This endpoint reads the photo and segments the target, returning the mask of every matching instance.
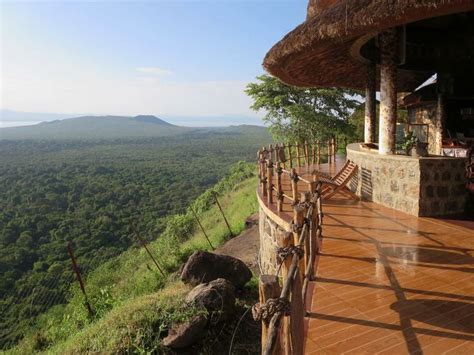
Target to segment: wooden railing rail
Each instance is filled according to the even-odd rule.
[[[297,167],[308,166],[311,164],[320,164],[321,160],[321,143],[318,141],[313,144],[308,143],[300,144],[279,144],[263,147],[257,152],[258,172],[260,183],[260,188],[269,205],[273,205],[276,198],[277,209],[280,213],[283,209],[284,198],[294,204],[298,202],[299,191],[314,191],[315,184],[318,179],[317,175],[313,173],[312,180],[305,179],[297,173],[297,169],[293,165],[293,160],[296,159],[296,163]],[[326,154],[328,163],[335,163],[336,141],[333,137],[327,143]],[[291,195],[284,193],[282,187],[282,174],[287,175],[291,183]],[[306,184],[302,189],[300,183]],[[301,163],[301,159],[304,159],[304,164]],[[302,149],[304,154],[300,155]],[[295,158],[293,154],[296,153]]]
[[[304,318],[306,314],[305,306],[309,281],[313,277],[315,257],[318,252],[322,229],[321,182],[310,182],[311,190],[302,193],[297,203],[293,203],[293,219],[291,228],[279,242],[279,247],[276,252],[280,261],[279,269],[283,281],[281,288],[278,275],[262,275],[259,282],[260,302],[252,308],[254,319],[262,321],[262,354],[303,354],[303,348]]]
[[[301,143],[281,143],[262,148],[260,152],[264,154],[266,159],[276,162],[282,163],[284,168],[301,167],[305,165],[316,164],[322,163],[322,158],[326,157],[327,162],[331,163],[334,162],[336,153],[338,148],[336,138],[332,138],[324,142],[316,141],[312,143],[307,142]]]

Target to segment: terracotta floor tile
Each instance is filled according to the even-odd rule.
[[[404,343],[402,338],[392,332],[393,334],[383,338],[374,340],[374,341],[359,347],[352,349],[345,353],[352,354],[374,354],[385,350],[393,346],[398,346],[401,348],[396,352],[390,354],[404,354],[409,352],[406,350],[406,346]]]
[[[351,352],[353,349],[367,345],[371,343],[382,339],[388,336],[392,335],[392,331],[385,329],[376,328],[362,332],[346,339],[342,339],[337,343],[330,346],[324,348],[327,352],[338,353]]]
[[[426,354],[443,354],[456,348],[462,345],[464,345],[468,344],[468,341],[462,339],[444,338],[438,341],[426,346],[423,350]]]
[[[313,318],[309,318],[305,354],[371,353],[402,354],[422,352],[426,354],[474,354],[474,231],[434,218],[418,218],[366,201],[352,202],[337,196],[333,201],[323,201],[324,220],[322,253],[319,257],[314,291],[310,302]],[[291,206],[287,204],[283,206],[291,217]],[[289,181],[283,181],[285,191],[290,189]],[[337,165],[330,168],[337,172]]]
[[[445,352],[444,354],[449,355],[470,355],[474,354],[474,341],[470,341],[462,344],[461,345],[450,350]]]

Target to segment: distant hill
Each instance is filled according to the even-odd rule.
[[[162,137],[186,134],[205,136],[209,134],[218,135],[241,135],[250,136],[261,135],[268,136],[267,129],[262,126],[242,125],[223,127],[184,127],[171,124],[153,115],[139,115],[134,117],[124,116],[86,116],[43,122],[29,126],[11,127],[0,128],[0,140],[35,139],[52,139],[56,140],[61,139],[108,139],[150,137]]]
[[[147,137],[166,136],[178,134],[191,130],[191,128],[182,127],[173,125],[157,117],[150,115],[140,115],[135,117],[121,116],[87,116],[50,121],[28,126],[0,128],[0,139],[91,139],[133,137]]]

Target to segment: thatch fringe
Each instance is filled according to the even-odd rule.
[[[304,86],[338,86],[349,87],[358,89],[363,88],[365,81],[365,66],[351,57],[349,53],[351,47],[355,40],[361,36],[372,32],[376,33],[385,29],[433,17],[474,10],[474,0],[318,0],[310,0],[308,7],[308,16],[306,21],[289,33],[268,52],[263,63],[265,69],[285,82],[291,85]],[[405,90],[410,90],[429,74],[412,74],[401,72],[399,85]]]

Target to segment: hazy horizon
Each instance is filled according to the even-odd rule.
[[[265,1],[207,1],[103,2],[1,2],[1,61],[0,109],[37,113],[51,112],[53,116],[66,112],[68,117],[77,117],[85,114],[130,116],[148,114],[189,125],[229,125],[252,122],[261,124],[261,116],[250,110],[251,100],[244,92],[246,85],[265,72],[261,66],[262,58],[275,42],[306,18],[306,1],[273,1],[270,6]],[[11,120],[21,125],[25,121],[0,119],[0,126],[12,125]],[[202,122],[194,122],[194,118],[203,118]]]
[[[142,113],[131,115],[102,115],[86,113],[72,114],[23,112],[5,109],[0,109],[0,128],[9,128],[35,125],[44,122],[49,122],[57,120],[86,117],[94,117],[115,116],[132,117],[146,115]],[[223,127],[235,125],[250,125],[265,126],[264,122],[259,117],[231,116],[233,115],[223,116],[164,116],[160,115],[146,114],[154,116],[164,120],[169,123],[179,126],[194,127]]]

